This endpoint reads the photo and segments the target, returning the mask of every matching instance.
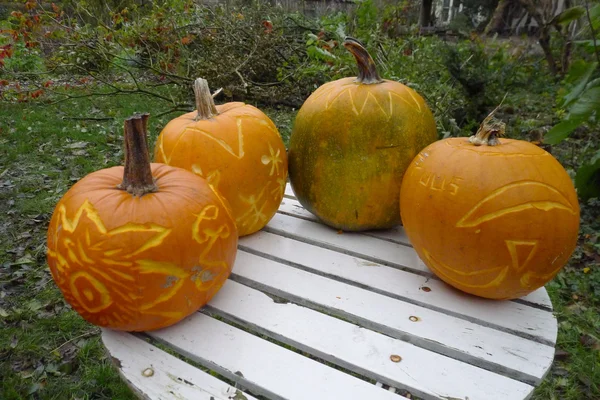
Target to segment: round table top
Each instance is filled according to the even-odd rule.
[[[552,365],[557,332],[557,324],[549,297],[543,288],[521,299],[510,301],[492,301],[463,294],[435,278],[417,256],[401,227],[386,231],[341,234],[321,224],[296,201],[289,187],[279,211],[262,231],[240,239],[238,255],[230,278],[211,302],[199,312],[168,328],[139,335],[103,329],[103,341],[124,379],[144,399],[255,399],[257,395],[270,399],[399,399],[406,393],[425,399],[507,400],[528,398]]]

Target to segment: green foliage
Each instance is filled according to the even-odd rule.
[[[564,81],[564,87],[558,101],[559,113],[564,116],[561,121],[550,130],[545,136],[544,141],[549,144],[557,144],[568,138],[576,129],[585,124],[597,127],[600,114],[600,75],[598,61],[590,61],[583,58],[573,63]],[[589,160],[581,165],[577,171],[575,181],[579,196],[585,200],[600,196],[600,149],[596,143],[596,148],[590,148],[587,154],[592,153]],[[581,17],[588,12],[591,20],[591,25],[595,27],[600,26],[600,4],[587,11],[585,7],[573,7],[556,16],[554,22],[562,24],[566,24]],[[591,40],[578,41],[584,50],[598,59],[600,55],[595,38]],[[588,26],[591,34],[593,30]]]
[[[567,138],[569,134],[579,126],[593,117],[600,108],[600,79],[592,79],[598,68],[598,62],[587,62],[583,60],[577,60],[572,66],[565,80],[567,90],[563,91],[563,95],[559,100],[559,106],[564,109],[567,116],[563,121],[550,130],[545,137],[545,142],[549,144],[556,144]]]
[[[459,13],[453,19],[448,26],[449,30],[463,32],[467,33],[471,31],[474,27],[472,19],[468,15],[464,13]]]
[[[596,198],[600,198],[600,150],[598,150],[588,163],[581,166],[577,171],[575,181],[579,196],[584,199]]]
[[[0,76],[12,73],[27,73],[34,72],[39,73],[44,72],[45,68],[44,59],[40,53],[39,49],[34,47],[27,47],[25,43],[21,42],[17,42],[12,47],[12,56],[4,58],[4,64],[2,69],[0,69]]]
[[[463,6],[463,13],[472,19],[476,17],[481,14],[487,17],[491,15],[497,6],[499,0],[462,0],[461,3]]]
[[[598,350],[590,339],[600,328],[597,310],[600,305],[600,205],[598,198],[600,159],[597,134],[598,72],[592,40],[579,41],[573,55],[582,59],[574,63],[555,104],[557,85],[540,65],[541,58],[517,40],[420,36],[410,30],[418,12],[418,1],[399,1],[378,10],[372,1],[363,2],[351,11],[313,19],[259,2],[217,4],[210,7],[186,0],[152,1],[113,1],[105,8],[100,1],[59,2],[60,8],[43,3],[45,12],[37,7],[0,23],[1,28],[10,30],[0,41],[0,46],[11,44],[12,55],[4,58],[0,88],[3,111],[0,115],[0,214],[6,217],[0,225],[0,317],[0,398],[133,398],[103,353],[96,332],[65,304],[58,290],[52,286],[44,256],[45,230],[54,205],[67,188],[87,173],[122,162],[122,119],[136,111],[150,112],[150,145],[173,114],[193,108],[190,81],[199,75],[209,79],[212,89],[223,87],[226,97],[217,97],[217,103],[233,99],[260,105],[275,104],[277,109],[265,108],[287,141],[298,107],[316,88],[327,81],[357,74],[353,58],[341,45],[346,34],[364,41],[384,78],[400,81],[421,93],[433,111],[441,137],[467,135],[507,95],[499,114],[508,124],[507,135],[523,139],[560,119],[569,126],[568,140],[552,139],[556,133],[546,134],[546,140],[555,143],[551,151],[574,177],[581,199],[582,221],[579,245],[568,266],[548,286],[559,320],[559,347],[570,355],[559,361],[533,397],[537,400],[572,400],[598,398]],[[486,11],[495,0],[481,2],[468,0],[463,2],[467,16],[471,7]],[[590,10],[594,23],[600,29],[600,4]],[[97,118],[78,122],[72,118]],[[32,98],[40,89],[45,94]]]
[[[580,6],[576,6],[565,10],[558,14],[551,20],[549,24],[560,24],[566,26],[571,22],[576,20],[582,17],[586,12],[585,7]]]

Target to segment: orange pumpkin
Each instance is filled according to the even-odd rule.
[[[409,238],[421,259],[437,276],[449,284],[465,292],[492,299],[509,299],[521,297],[537,289],[552,279],[566,263],[576,246],[579,223],[579,207],[576,192],[569,176],[557,160],[544,150],[528,142],[508,139],[497,140],[504,131],[504,124],[490,116],[484,121],[476,136],[469,138],[451,138],[434,143],[421,151],[408,168],[402,184],[400,202],[404,227]]]
[[[389,228],[401,222],[398,207],[399,192],[403,175],[410,162],[419,151],[437,138],[435,121],[423,98],[412,89],[398,82],[380,79],[373,60],[363,46],[355,39],[347,38],[343,44],[356,58],[359,70],[358,77],[343,78],[326,84],[317,89],[305,102],[298,113],[290,140],[289,153],[290,183],[300,203],[327,225],[347,231]]]
[[[229,275],[235,259],[237,243],[236,227],[225,200],[212,189],[205,180],[187,171],[160,164],[151,164],[145,138],[147,115],[130,119],[125,122],[126,167],[113,167],[89,174],[73,186],[57,204],[49,225],[47,258],[53,278],[67,300],[77,312],[93,324],[120,330],[137,331],[158,329],[172,324],[196,311],[215,295]]]
[[[204,177],[229,201],[237,224],[240,236],[251,234],[263,228],[278,209],[284,194],[287,177],[287,153],[283,142],[275,125],[263,112],[253,106],[238,102],[215,106],[205,79],[197,79],[195,85],[197,111],[185,114],[169,122],[160,134],[155,149],[155,161],[189,170],[198,175]]]

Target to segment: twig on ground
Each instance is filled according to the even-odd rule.
[[[100,333],[100,329],[96,328],[92,330],[91,330],[80,335],[76,337],[70,339],[59,346],[53,350],[48,353],[51,354],[59,350],[63,347],[72,342],[76,340],[90,336],[92,336]]]
[[[590,15],[589,6],[588,0],[585,0],[585,4],[587,17],[589,22],[592,35],[592,40],[593,42],[595,55],[598,62],[600,63],[600,54],[598,51],[596,39],[596,35],[592,20]]]
[[[67,120],[86,121],[110,121],[116,119],[113,117],[62,117],[63,120]]]

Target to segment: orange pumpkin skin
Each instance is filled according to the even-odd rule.
[[[398,207],[399,192],[403,174],[416,153],[437,138],[436,127],[433,116],[422,97],[413,90],[398,82],[381,79],[372,58],[362,44],[354,38],[347,37],[343,44],[355,58],[358,66],[358,76],[336,80],[322,85],[305,101],[296,118],[289,145],[289,169],[291,186],[299,202],[325,224],[346,231],[358,231],[389,228],[400,223]]]
[[[234,102],[215,107],[219,114],[209,119],[196,120],[196,112],[187,113],[169,122],[160,134],[155,149],[155,161],[186,169],[208,180],[230,203],[240,236],[248,235],[262,229],[273,216],[279,207],[284,194],[287,177],[287,155],[285,146],[275,125],[263,112],[253,106],[238,102]]]
[[[496,146],[474,146],[465,138],[451,138],[436,142],[426,148],[412,161],[403,180],[400,199],[401,215],[405,230],[418,255],[437,276],[449,284],[465,292],[492,299],[509,299],[521,297],[539,288],[552,279],[566,263],[576,246],[579,226],[579,208],[577,196],[570,178],[560,163],[547,152],[528,142],[506,139]]]
[[[151,170],[159,190],[136,198],[124,190],[117,189],[123,178],[124,167],[114,167],[89,174],[72,187],[57,204],[48,229],[48,247],[47,258],[53,278],[72,307],[88,321],[95,325],[129,331],[153,330],[173,324],[196,311],[214,296],[228,277],[235,259],[237,240],[236,226],[225,202],[204,180],[186,171],[159,164],[151,164]]]

